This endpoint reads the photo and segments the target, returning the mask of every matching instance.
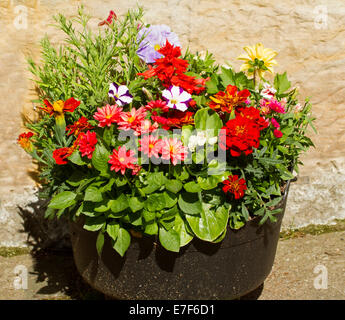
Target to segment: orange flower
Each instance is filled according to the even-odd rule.
[[[32,131],[27,133],[24,133],[20,134],[17,140],[18,142],[24,150],[30,153],[33,152],[34,147],[33,146],[32,141],[31,143],[30,139],[33,135]]]
[[[211,101],[212,100],[209,104],[210,108],[218,112],[220,111],[228,113],[231,113],[234,108],[243,104],[244,104],[247,99],[250,95],[250,94],[249,90],[245,89],[241,91],[240,92],[236,86],[228,85],[226,88],[225,92],[221,91],[219,92],[215,95],[210,97]]]
[[[51,116],[54,115],[57,123],[60,124],[64,122],[64,113],[69,112],[74,112],[75,109],[80,105],[80,101],[78,101],[72,97],[65,101],[59,100],[53,103],[53,106],[48,100],[44,100],[45,107],[39,108],[46,112]]]

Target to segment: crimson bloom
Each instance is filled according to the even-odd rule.
[[[17,140],[18,144],[27,152],[31,153],[32,152],[34,148],[32,143],[30,140],[30,139],[33,135],[32,131],[27,133],[24,133],[20,134]]]
[[[126,150],[126,146],[120,146],[117,150],[115,149],[113,150],[113,154],[109,156],[110,160],[107,162],[111,164],[111,166],[110,170],[113,170],[117,172],[120,171],[122,175],[124,175],[126,170],[127,169],[131,169],[135,171],[131,174],[136,174],[140,168],[134,163],[138,161],[136,160],[138,159],[134,157],[135,152],[132,150]]]
[[[180,141],[176,138],[165,138],[161,140],[161,147],[162,159],[168,160],[172,160],[171,161],[174,166],[179,162],[177,161],[183,161],[186,157],[188,154],[188,148],[184,146],[183,145],[181,141]]]
[[[168,130],[172,128],[180,128],[185,125],[193,124],[194,122],[194,113],[189,111],[183,112],[178,110],[174,110],[171,112],[169,112],[169,116],[166,117],[154,115],[151,118],[159,124],[162,125],[162,129]]]
[[[58,165],[63,165],[68,163],[67,158],[74,152],[74,148],[64,147],[62,148],[60,148],[53,151],[53,157]]]
[[[111,10],[109,14],[107,19],[102,21],[98,24],[98,26],[102,26],[106,24],[109,25],[114,21],[114,23],[117,19],[117,16],[114,11]]]
[[[142,121],[144,121],[147,114],[145,107],[140,107],[137,111],[134,107],[128,112],[122,112],[118,123],[119,127],[119,130],[129,130],[131,129],[136,131],[141,125]]]
[[[82,116],[82,117],[73,123],[73,124],[66,127],[66,131],[68,132],[68,135],[72,135],[73,134],[76,136],[80,135],[78,134],[86,130],[91,129],[93,128],[91,124],[90,125],[87,118]]]
[[[239,116],[233,119],[232,119],[227,122],[225,127],[222,128],[220,138],[220,148],[230,150],[231,156],[237,157],[244,153],[247,155],[253,153],[253,148],[258,148],[259,146],[260,131],[258,127],[254,122],[249,119],[244,117]]]
[[[283,134],[280,130],[276,129],[273,131],[274,136],[277,138],[281,138],[283,135]]]
[[[236,108],[236,115],[244,117],[250,120],[255,123],[259,130],[262,130],[268,127],[270,122],[260,115],[260,111],[254,107],[250,106],[252,107],[244,107]]]
[[[169,111],[169,106],[168,108],[167,102],[159,99],[160,100],[151,101],[145,106],[146,110],[150,111],[155,110],[165,112]]]
[[[97,145],[97,139],[96,134],[97,133],[88,131],[85,133],[81,133],[81,136],[78,143],[79,145],[79,152],[80,150],[82,156],[87,156],[90,160],[92,157],[92,155],[95,149],[96,143]]]
[[[245,179],[241,178],[241,179],[236,175],[230,175],[227,180],[224,180],[223,183],[224,185],[222,189],[225,193],[229,192],[233,194],[236,200],[242,198],[244,195],[245,191],[247,188]]]
[[[104,127],[106,126],[110,127],[113,123],[117,123],[120,119],[120,116],[122,112],[123,108],[116,105],[111,105],[107,104],[107,105],[101,108],[97,108],[97,112],[94,114],[93,118],[99,121],[98,127]]]
[[[51,116],[54,115],[57,123],[60,124],[64,123],[64,113],[69,112],[73,113],[75,109],[79,106],[81,102],[76,100],[75,98],[71,97],[65,101],[59,100],[51,104],[48,100],[44,100],[45,107],[41,107],[40,109],[46,112]]]

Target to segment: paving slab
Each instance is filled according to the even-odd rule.
[[[258,299],[263,300],[288,300],[292,299],[303,300],[328,300],[332,299],[345,300],[345,231],[316,235],[310,235],[279,241],[274,265],[271,273],[263,285],[254,292],[242,298],[248,300]],[[34,254],[28,253],[8,257],[0,256],[0,300],[69,300],[104,299],[103,295],[90,288],[80,277],[75,267],[72,255],[70,250],[60,250],[42,252]],[[25,283],[21,280],[25,270],[28,270],[27,289],[20,288]]]

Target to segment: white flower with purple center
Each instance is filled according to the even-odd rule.
[[[162,93],[162,97],[167,101],[167,104],[169,108],[175,109],[185,112],[188,108],[188,104],[192,99],[191,95],[178,86],[170,86],[170,88],[169,89],[165,89]]]
[[[121,85],[119,86],[114,83],[111,83],[109,89],[109,94],[108,92],[109,97],[111,97],[115,99],[115,101],[120,107],[125,105],[131,103],[133,99],[133,96],[129,93],[129,89],[124,85]]]

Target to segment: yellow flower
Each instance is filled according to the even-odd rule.
[[[245,61],[245,62],[241,67],[240,71],[247,71],[250,76],[254,73],[254,68],[256,69],[260,77],[263,77],[265,71],[270,71],[268,72],[273,73],[273,66],[278,64],[274,59],[277,54],[277,52],[269,48],[264,48],[262,43],[258,43],[253,46],[245,46],[243,49],[248,53],[246,54],[240,55],[237,59]]]

